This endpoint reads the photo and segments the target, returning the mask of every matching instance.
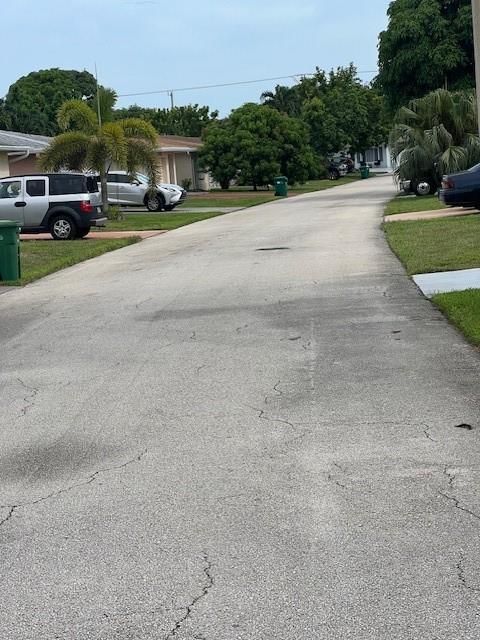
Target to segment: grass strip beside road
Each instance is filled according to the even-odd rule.
[[[432,211],[446,208],[444,204],[439,200],[437,196],[425,196],[421,197],[415,196],[397,196],[388,203],[385,210],[385,216],[396,214],[415,212]]]
[[[276,197],[273,190],[261,190],[256,192],[252,190],[239,189],[237,190],[230,189],[228,190],[214,190],[203,195],[199,195],[194,193],[190,195],[182,206],[195,208],[198,207],[249,207],[273,201],[283,199],[280,197]],[[304,184],[297,184],[289,187],[288,190],[291,196],[323,190],[352,183],[360,179],[359,174],[353,174],[334,181],[327,179],[309,181]]]
[[[384,228],[389,245],[404,265],[409,275],[480,267],[480,245],[478,241],[480,234],[480,216],[471,216],[467,217],[457,217],[419,221],[397,222],[385,223]]]
[[[22,278],[18,281],[0,283],[8,285],[24,285],[47,275],[78,263],[114,250],[136,243],[140,239],[134,237],[110,240],[90,240],[58,241],[32,240],[20,242]]]
[[[96,231],[125,231],[164,230],[171,230],[203,220],[218,216],[224,214],[217,212],[183,213],[180,209],[170,213],[125,214],[123,220],[112,220],[107,222],[107,227],[96,229]]]
[[[473,345],[480,346],[480,289],[471,289],[463,291],[440,294],[433,296],[432,301],[465,336]]]

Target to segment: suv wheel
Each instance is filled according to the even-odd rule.
[[[79,238],[83,238],[86,236],[87,236],[91,229],[90,227],[85,227],[87,228],[82,228],[78,230],[78,236]]]
[[[165,205],[165,202],[162,194],[158,193],[156,194],[147,196],[145,203],[146,206],[149,211],[154,212],[162,211]]]
[[[71,218],[67,215],[57,215],[52,218],[49,226],[51,234],[54,240],[73,240],[77,235],[77,227]]]

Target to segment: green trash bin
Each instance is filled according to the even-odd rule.
[[[288,194],[288,178],[284,176],[279,176],[274,179],[275,192],[275,196],[287,196]]]
[[[361,177],[362,179],[366,179],[370,177],[370,169],[368,165],[363,165],[365,166],[361,166],[360,171]]]
[[[19,279],[21,275],[20,264],[20,241],[19,239],[20,227],[18,223],[13,221],[4,221],[0,220],[0,281],[14,281]]]

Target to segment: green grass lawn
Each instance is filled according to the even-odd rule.
[[[108,221],[106,227],[97,229],[100,231],[127,231],[134,230],[138,231],[149,230],[172,230],[199,221],[217,216],[222,214],[218,212],[182,213],[181,208],[170,213],[125,214],[124,220],[116,220]]]
[[[326,179],[309,181],[304,184],[299,184],[289,187],[289,192],[293,194],[307,193],[317,191],[321,191],[330,188],[347,184],[350,184],[360,179],[360,175],[356,173],[340,178],[336,181]]]
[[[118,249],[137,242],[139,238],[123,238],[125,239],[99,240],[52,241],[36,240],[21,241],[21,267],[22,275],[21,280],[14,282],[6,282],[1,284],[8,284],[23,285],[62,269],[88,259],[96,257],[104,253]]]
[[[480,267],[480,216],[471,216],[467,217],[455,217],[422,221],[394,222],[385,223],[384,228],[389,245],[405,266],[409,275],[421,273],[444,271],[476,267]]]
[[[439,294],[433,297],[432,300],[449,319],[465,336],[472,343],[480,347],[480,289],[472,289],[464,291]]]
[[[443,209],[446,208],[439,200],[437,196],[425,196],[421,197],[415,196],[397,196],[387,204],[385,211],[385,215],[389,215],[412,212],[418,212]]]
[[[219,190],[214,190],[206,194],[201,195],[191,194],[183,206],[188,207],[249,207],[280,199],[274,195],[274,191],[270,190],[262,189],[256,192],[247,188],[237,188],[239,189]],[[310,192],[323,190],[334,187],[352,183],[360,179],[359,174],[352,174],[336,181],[332,181],[328,179],[308,181],[304,184],[297,184],[289,187],[289,191],[290,195],[297,195]]]

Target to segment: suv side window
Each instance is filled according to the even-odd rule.
[[[131,184],[132,182],[132,177],[129,175],[121,174],[117,174],[117,180],[119,183],[126,184]]]
[[[29,196],[34,197],[45,196],[46,194],[45,180],[26,180],[26,191]]]
[[[4,182],[0,184],[0,199],[16,198],[20,195],[21,189],[21,181],[17,180],[14,181]]]
[[[117,183],[118,181],[118,176],[119,175],[110,173],[108,174],[107,175],[107,182],[110,183]],[[99,179],[100,181],[100,178]]]
[[[59,175],[52,175],[49,179],[49,189],[50,195],[60,195],[81,194],[87,192],[86,179],[84,176],[73,175],[69,174],[63,174]]]

